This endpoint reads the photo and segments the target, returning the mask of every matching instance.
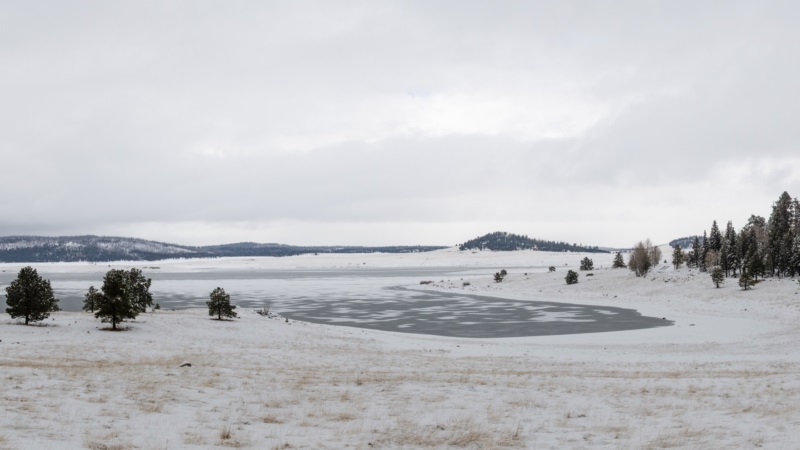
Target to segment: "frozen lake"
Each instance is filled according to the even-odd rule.
[[[427,280],[460,283],[461,277],[490,274],[497,270],[490,268],[439,267],[372,268],[358,267],[327,269],[236,269],[200,268],[188,271],[167,271],[153,267],[143,269],[144,275],[153,279],[151,290],[155,301],[164,309],[205,308],[209,293],[218,286],[225,289],[234,304],[247,308],[266,308],[292,319],[311,322],[400,332],[476,338],[514,337],[630,330],[671,325],[670,321],[643,316],[633,309],[550,302],[513,300],[455,292],[440,292],[425,290],[418,281]],[[63,310],[80,311],[85,293],[91,285],[100,289],[105,268],[99,264],[96,271],[68,272],[39,269],[39,273],[50,281]],[[0,274],[0,285],[6,286],[17,274],[7,271]],[[525,267],[518,270],[547,270],[543,268]]]

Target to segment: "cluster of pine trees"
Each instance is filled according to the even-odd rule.
[[[791,277],[800,274],[800,202],[784,191],[773,205],[769,220],[752,214],[746,224],[737,232],[732,222],[728,220],[724,233],[720,229],[715,219],[709,232],[704,231],[702,238],[694,237],[690,251],[686,254],[688,266],[698,268],[702,271],[719,268],[726,277],[742,274],[755,279],[766,276]]]

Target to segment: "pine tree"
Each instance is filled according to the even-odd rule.
[[[593,270],[593,262],[590,258],[586,257],[580,261],[580,265],[579,270],[585,271],[588,270]]]
[[[712,282],[715,284],[716,288],[719,288],[722,283],[723,283],[725,278],[724,271],[719,266],[715,267],[714,267],[711,273]]]
[[[569,270],[565,278],[566,284],[570,285],[572,284],[576,284],[578,281],[578,273],[572,270]]]
[[[759,275],[764,276],[766,271],[766,266],[764,262],[765,258],[764,254],[765,250],[764,251],[765,244],[758,243],[757,236],[757,229],[751,229],[751,240],[752,244],[748,248],[747,264],[746,269],[751,276],[757,281]]]
[[[672,257],[672,263],[675,269],[676,270],[680,268],[684,261],[685,255],[680,246],[676,245],[673,252]]]
[[[773,205],[773,209],[768,224],[767,258],[769,266],[769,270],[771,274],[781,276],[785,274],[788,268],[789,261],[786,258],[787,253],[782,249],[786,242],[786,235],[790,233],[793,224],[792,209],[792,200],[787,192],[783,192],[779,198]]]
[[[732,271],[732,275],[735,277],[739,267],[740,259],[738,251],[740,249],[737,240],[737,234],[733,226],[731,221],[728,221],[724,238],[726,246],[726,251],[722,254],[725,261],[726,269],[726,276],[728,275],[728,271]]]
[[[689,261],[689,265],[693,267],[699,267],[699,260],[701,253],[701,247],[699,237],[695,236],[692,245],[692,256]]]
[[[748,290],[754,284],[752,278],[748,275],[747,271],[743,270],[738,282],[739,286],[744,290]]]
[[[718,256],[718,260],[717,265],[718,263],[725,274],[726,278],[729,273],[729,268],[727,259],[728,249],[728,241],[723,238],[721,249],[717,252]]]
[[[102,294],[93,287],[95,286],[90,286],[89,290],[85,296],[84,301],[83,310],[87,312],[94,313],[98,306]]]
[[[747,238],[742,240],[742,266],[743,270],[747,270],[750,276],[757,280],[759,275],[764,276],[766,269],[765,261],[767,253],[768,241],[766,219],[760,216],[751,215],[746,226],[743,230],[747,229]]]
[[[702,251],[698,259],[699,267],[701,272],[706,272],[707,270],[706,258],[710,250],[709,246],[709,242],[706,231],[704,231],[703,239],[702,244]]]
[[[59,311],[58,300],[54,296],[50,281],[42,279],[32,267],[28,266],[21,269],[16,279],[12,281],[6,289],[7,305],[6,313],[10,314],[12,318],[24,317],[26,325],[32,322],[37,322],[48,318],[50,312]]]
[[[621,252],[617,252],[614,257],[613,264],[612,262],[612,267],[613,269],[620,268],[625,268],[626,266],[622,255]]]
[[[722,236],[719,230],[716,220],[714,220],[712,224],[711,230],[708,238],[709,240],[709,249],[717,251],[721,250],[722,244]]]
[[[136,290],[131,281],[131,276],[129,271],[118,269],[112,269],[105,274],[102,289],[103,294],[99,299],[95,316],[105,322],[111,322],[113,331],[117,329],[116,325],[126,319],[134,319],[141,311],[140,305],[137,302],[137,295]]]
[[[237,307],[230,304],[230,295],[225,293],[224,288],[216,287],[210,294],[210,301],[207,302],[210,316],[217,316],[218,320],[222,320],[223,317],[230,318],[237,318],[237,313],[233,310]]]
[[[791,276],[800,275],[800,233],[795,234],[794,240],[792,246],[792,255],[790,260],[790,264]]]
[[[129,277],[131,301],[139,308],[140,312],[145,312],[147,307],[153,305],[153,299],[152,295],[149,291],[151,284],[151,278],[145,278],[141,270],[133,268],[127,272]]]
[[[793,246],[795,238],[794,232],[791,228],[784,236],[782,244],[778,253],[778,260],[780,271],[779,275],[786,276],[793,276],[792,264],[793,254]]]

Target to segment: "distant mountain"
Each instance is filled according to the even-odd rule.
[[[466,250],[470,249],[481,250],[506,251],[519,250],[534,250],[560,252],[579,252],[608,253],[608,251],[601,249],[596,246],[592,247],[562,242],[549,241],[530,238],[524,235],[517,235],[512,233],[502,232],[495,232],[467,241],[459,246],[459,250]]]
[[[400,253],[423,252],[448,248],[443,246],[378,246],[374,247],[360,246],[296,246],[272,243],[262,244],[249,242],[239,243],[199,247],[199,248],[216,256],[287,256],[312,253],[373,253],[377,252],[388,253]]]
[[[351,246],[296,246],[277,244],[242,243],[196,247],[172,244],[133,238],[85,236],[48,237],[36,236],[0,237],[0,262],[101,262],[125,260],[136,261],[151,261],[176,258],[195,258],[249,256],[286,256],[310,253],[367,253],[380,252],[393,253],[430,251],[445,248],[440,246],[393,246],[373,247]]]
[[[13,236],[9,237],[0,237],[0,262],[53,262],[138,260],[154,260],[172,258],[193,258],[214,256],[195,247],[183,246],[139,239],[118,237],[78,236],[56,237],[28,236]]]

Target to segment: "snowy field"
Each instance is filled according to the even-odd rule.
[[[473,253],[445,250],[429,253],[397,255],[307,255],[295,257],[173,261],[135,265],[174,273],[204,270],[371,267],[462,267],[470,274],[462,280],[438,280],[425,288],[523,300],[539,300],[630,308],[676,322],[673,326],[631,331],[499,339],[465,339],[377,331],[266,318],[244,309],[236,321],[211,321],[203,309],[143,313],[125,332],[101,331],[106,326],[85,313],[57,312],[41,326],[21,326],[6,315],[0,321],[0,404],[0,449],[327,448],[797,448],[800,435],[800,285],[794,280],[767,279],[744,293],[732,278],[716,290],[707,274],[662,265],[645,278],[636,278],[628,269],[611,270],[611,255],[522,252]],[[35,264],[40,273],[85,271],[103,276],[109,265]],[[567,286],[562,277],[586,255],[595,260],[591,278],[582,271],[578,285]],[[495,284],[486,267],[510,271],[504,282]],[[15,273],[22,265],[2,264],[0,270]],[[557,267],[555,274],[545,271],[549,264]]]

